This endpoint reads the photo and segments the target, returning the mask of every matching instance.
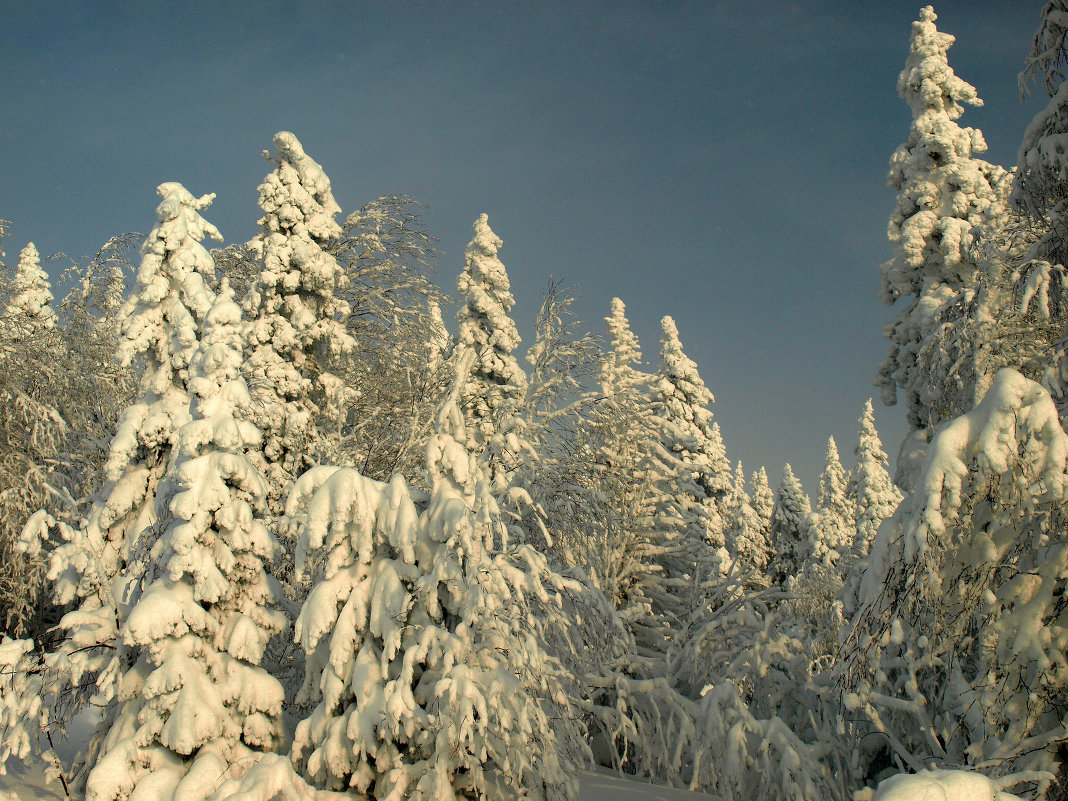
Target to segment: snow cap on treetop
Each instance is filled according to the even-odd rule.
[[[273,156],[266,150],[262,151],[263,157],[270,162],[279,166],[288,163],[296,172],[301,186],[323,207],[323,211],[331,218],[342,211],[332,195],[330,180],[318,162],[306,154],[302,145],[295,135],[287,131],[280,131],[271,139],[277,155]]]
[[[958,119],[963,113],[962,102],[979,107],[983,105],[975,87],[956,76],[948,64],[946,53],[955,41],[955,37],[937,30],[934,23],[937,17],[932,6],[927,6],[920,10],[920,19],[913,22],[910,40],[910,54],[905,67],[898,77],[898,92],[900,97],[908,102],[916,117],[928,110],[944,113],[952,120]],[[976,152],[982,152],[981,148],[972,148]]]

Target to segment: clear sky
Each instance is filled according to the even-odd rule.
[[[774,484],[788,460],[813,494],[828,434],[835,435],[848,469],[858,416],[885,348],[880,329],[894,314],[877,299],[878,265],[890,255],[884,232],[894,197],[884,184],[889,155],[907,136],[911,113],[894,89],[920,3],[884,2],[417,2],[0,2],[0,216],[13,222],[5,247],[9,262],[29,239],[44,253],[88,254],[116,232],[147,231],[154,219],[155,185],[172,180],[219,197],[206,215],[232,243],[256,233],[256,186],[270,168],[259,156],[277,130],[292,130],[326,171],[345,214],[383,193],[406,193],[428,204],[425,222],[444,250],[435,275],[440,286],[453,292],[473,220],[484,210],[505,244],[501,252],[517,298],[515,316],[528,346],[534,317],[550,277],[567,279],[580,297],[575,310],[598,333],[612,296],[622,297],[647,358],[655,367],[661,315],[675,316],[684,345],[716,397],[715,409],[731,460],[742,459],[748,471],[764,463]],[[991,160],[1011,167],[1025,125],[1041,106],[1041,97],[1020,103],[1016,80],[1038,21],[1042,2],[958,0],[936,4],[939,29],[957,36],[949,63],[987,102],[960,121],[984,131]],[[892,457],[905,430],[903,407],[885,408],[876,396],[877,423]]]

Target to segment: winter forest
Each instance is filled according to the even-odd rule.
[[[0,316],[0,766],[43,759],[62,795],[88,801],[577,800],[581,774],[599,768],[728,801],[923,801],[936,785],[955,800],[1068,799],[1068,243],[1068,0],[1050,0],[1043,9],[1020,85],[1049,99],[1023,133],[1016,165],[987,163],[983,133],[963,124],[979,93],[951,68],[952,36],[939,30],[933,7],[917,12],[897,85],[907,137],[889,157],[889,261],[869,268],[878,275],[886,358],[870,367],[884,404],[899,404],[909,423],[905,442],[881,442],[871,402],[857,411],[854,442],[827,440],[824,470],[808,492],[787,463],[780,483],[732,457],[712,410],[714,396],[686,351],[687,331],[663,315],[658,342],[638,342],[622,298],[607,301],[603,323],[578,320],[567,287],[554,283],[541,300],[533,335],[519,336],[502,238],[478,216],[452,293],[443,293],[427,272],[436,247],[415,199],[392,194],[347,211],[335,202],[328,170],[287,130],[268,143],[256,237],[227,245],[212,221],[213,188],[161,182],[148,236],[112,232],[93,259],[71,262],[59,281],[33,243],[16,241],[18,208],[4,210]],[[88,732],[71,762],[55,748],[74,731]]]

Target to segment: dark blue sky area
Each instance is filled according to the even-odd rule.
[[[648,358],[656,365],[659,316],[674,315],[685,346],[713,392],[730,459],[767,467],[774,483],[789,460],[813,493],[828,433],[836,436],[844,456],[852,447],[856,421],[885,348],[880,327],[894,314],[877,300],[878,265],[890,255],[884,232],[894,196],[884,185],[888,157],[907,136],[911,113],[894,88],[919,3],[826,2],[564,3],[29,3],[0,0],[0,215],[14,223],[5,246],[9,262],[28,239],[43,252],[91,253],[112,234],[151,227],[157,183],[177,179],[195,193],[219,193],[207,216],[230,242],[247,240],[256,232],[256,186],[270,168],[259,156],[277,130],[292,130],[327,171],[345,214],[383,193],[408,193],[429,205],[425,223],[443,247],[437,281],[452,292],[475,217],[484,210],[505,244],[501,254],[511,276],[525,349],[535,313],[551,275],[577,286],[579,315],[598,333],[612,295],[622,297]],[[940,29],[958,36],[950,64],[987,102],[961,119],[986,134],[990,159],[1010,167],[1025,126],[1041,105],[1040,97],[1020,104],[1016,81],[1039,17],[1041,2],[936,3]],[[891,455],[904,433],[904,411],[876,401],[877,421]]]

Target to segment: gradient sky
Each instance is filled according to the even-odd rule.
[[[729,456],[751,469],[766,464],[773,484],[788,460],[813,495],[828,434],[835,435],[848,469],[859,414],[886,346],[880,329],[895,313],[877,300],[878,265],[891,254],[884,234],[894,195],[884,186],[888,157],[907,136],[911,113],[894,88],[920,3],[828,2],[438,2],[25,3],[0,1],[0,216],[13,222],[5,247],[9,264],[29,239],[44,253],[88,254],[114,233],[147,230],[154,223],[155,185],[176,179],[193,192],[219,194],[206,215],[232,243],[256,234],[256,186],[271,167],[258,156],[278,130],[292,130],[325,169],[345,214],[383,193],[405,193],[427,203],[426,226],[441,242],[436,281],[452,293],[474,219],[484,210],[504,244],[500,255],[511,277],[524,350],[531,341],[534,316],[550,278],[564,278],[580,296],[575,308],[590,330],[601,332],[611,296],[621,297],[650,364],[657,363],[660,316],[674,315],[685,347],[712,391]],[[961,0],[936,4],[939,29],[957,36],[949,63],[987,102],[960,121],[985,132],[991,160],[1011,167],[1025,125],[1042,105],[1040,96],[1021,104],[1016,80],[1037,24],[1042,2]],[[877,423],[893,457],[905,430],[903,406],[885,408],[876,397]]]

